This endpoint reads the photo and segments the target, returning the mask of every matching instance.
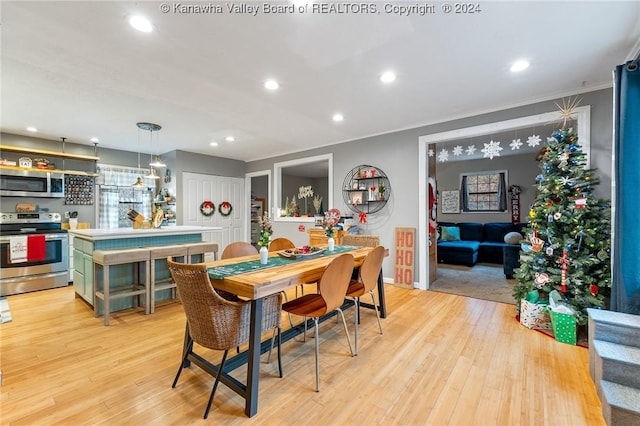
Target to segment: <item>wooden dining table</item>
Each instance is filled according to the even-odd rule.
[[[261,342],[261,326],[263,298],[286,290],[301,284],[319,281],[327,265],[337,256],[325,251],[324,253],[301,260],[293,261],[257,270],[215,279],[215,268],[228,265],[232,265],[258,259],[259,255],[246,256],[229,259],[206,262],[213,287],[235,294],[251,302],[250,337],[247,350],[226,361],[224,371],[220,372],[216,366],[199,357],[189,357],[188,361],[193,362],[213,376],[220,374],[220,380],[245,399],[245,414],[250,418],[258,412],[260,354],[270,349],[270,341]],[[373,247],[348,247],[342,246],[341,250],[354,256],[354,268],[358,268]],[[381,271],[378,281],[379,308],[381,317],[386,318],[386,311],[382,273]],[[248,363],[246,383],[242,383],[228,374],[244,363]],[[301,332],[298,327],[283,332],[282,341],[288,340]],[[185,342],[188,340],[188,325],[185,334]],[[278,253],[271,253],[270,257],[277,257]]]

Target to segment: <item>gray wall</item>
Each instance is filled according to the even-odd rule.
[[[385,208],[375,215],[370,216],[367,225],[360,225],[365,233],[380,235],[381,243],[387,247],[394,247],[394,227],[418,227],[418,210],[426,208],[418,204],[418,140],[420,136],[559,110],[555,103],[563,104],[561,98],[548,101],[475,116],[357,140],[325,147],[247,163],[247,172],[273,169],[273,163],[328,153],[334,153],[334,199],[326,207],[337,207],[343,212],[348,211],[342,199],[342,182],[347,173],[358,164],[367,164],[378,167],[384,171],[389,178],[392,195]],[[592,167],[597,168],[601,183],[594,192],[597,197],[611,198],[612,105],[613,99],[612,88],[581,94],[581,106],[591,105],[591,149]],[[393,251],[391,256],[384,260],[385,276],[393,276]],[[429,121],[429,117],[425,117],[425,121]],[[547,135],[542,135],[544,141]],[[416,268],[416,278],[419,272]]]

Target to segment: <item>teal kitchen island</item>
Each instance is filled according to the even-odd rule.
[[[119,228],[115,229],[80,229],[68,230],[69,235],[73,237],[73,284],[76,295],[80,297],[93,307],[96,302],[94,286],[94,279],[98,279],[98,284],[102,288],[102,273],[94,275],[94,266],[93,255],[94,251],[170,246],[181,244],[195,243],[203,241],[202,233],[222,229],[218,227],[186,226],[174,226],[165,228],[147,229]],[[109,274],[110,288],[117,288],[131,281],[131,264],[110,267]],[[109,311],[112,312],[133,307],[132,298],[123,298],[111,301]],[[156,262],[155,274],[158,279],[170,276],[165,262]],[[164,300],[171,297],[171,290],[164,290],[157,293],[156,300]],[[98,311],[102,313],[102,301],[98,300]]]

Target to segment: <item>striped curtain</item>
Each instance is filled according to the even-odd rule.
[[[640,71],[637,60],[617,66],[615,70],[614,93],[614,134],[613,167],[614,172],[613,205],[612,271],[611,310],[638,315],[640,311],[640,242],[640,228],[638,224],[638,206],[640,206],[640,193],[637,186],[640,181],[640,116]]]

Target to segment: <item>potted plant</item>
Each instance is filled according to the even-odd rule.
[[[381,182],[378,186],[378,191],[380,200],[384,200],[385,198],[386,187],[385,187],[384,183]]]

